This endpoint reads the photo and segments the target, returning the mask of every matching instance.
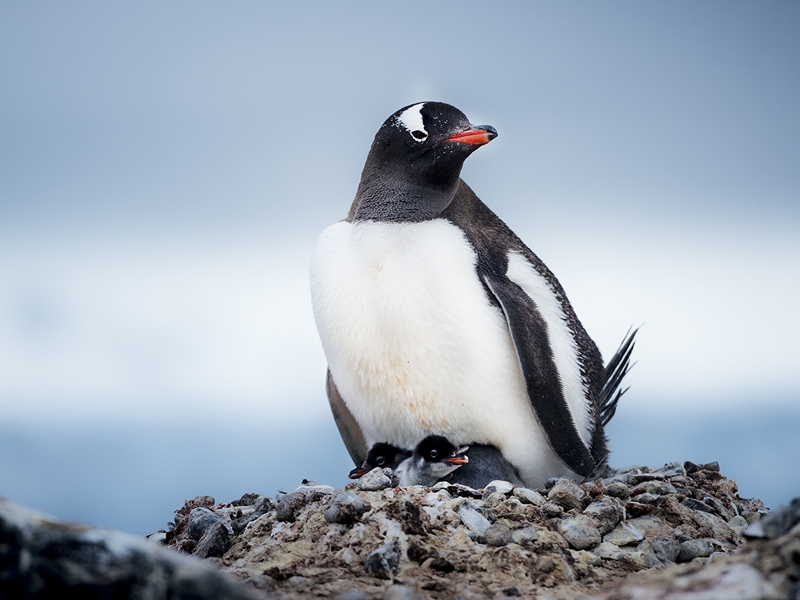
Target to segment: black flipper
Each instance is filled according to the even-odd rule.
[[[332,378],[330,371],[328,369],[326,381],[326,391],[330,405],[336,424],[347,450],[356,466],[362,465],[367,457],[368,451],[366,441],[362,431],[352,414],[347,407]]]
[[[562,461],[574,472],[583,476],[590,476],[596,470],[597,465],[590,451],[581,439],[565,398],[548,339],[547,327],[534,302],[519,286],[505,277],[495,273],[483,272],[481,276],[486,287],[497,300],[506,319],[525,380],[528,394],[533,411],[550,446]]]
[[[604,370],[604,385],[598,400],[598,413],[601,426],[605,427],[615,414],[619,399],[626,393],[629,388],[619,389],[621,382],[632,366],[630,362],[631,355],[635,344],[634,339],[638,331],[638,328],[629,331],[615,354],[609,361]]]

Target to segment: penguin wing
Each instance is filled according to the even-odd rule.
[[[581,438],[564,395],[547,332],[547,326],[535,303],[519,285],[494,270],[485,269],[481,274],[483,282],[502,310],[510,332],[525,381],[528,395],[534,414],[551,448],[572,471],[583,476],[590,476],[597,466],[592,454]]]
[[[365,438],[359,425],[347,407],[332,378],[331,371],[327,370],[326,391],[333,416],[340,434],[351,457],[357,467],[361,466],[367,458],[368,450]]]

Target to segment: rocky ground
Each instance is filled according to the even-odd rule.
[[[307,481],[277,498],[252,493],[230,503],[216,503],[211,497],[195,497],[178,510],[169,529],[150,536],[169,547],[204,559],[231,573],[264,596],[280,598],[328,597],[354,600],[364,598],[572,598],[595,594],[603,598],[795,598],[800,550],[800,501],[792,517],[774,516],[762,521],[768,511],[759,500],[739,498],[736,484],[720,474],[717,464],[699,465],[672,463],[659,469],[636,467],[608,472],[604,478],[580,485],[568,479],[551,480],[546,490],[531,490],[496,481],[482,491],[442,482],[432,488],[398,487],[391,471],[376,470],[342,490]],[[764,538],[741,552],[745,533]]]

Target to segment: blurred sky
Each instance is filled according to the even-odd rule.
[[[556,273],[590,334],[609,357],[629,327],[642,325],[624,410],[643,415],[797,407],[800,398],[800,15],[798,2],[725,2],[419,2],[387,3],[33,2],[0,4],[0,417],[5,427],[236,420],[291,426],[331,420],[323,392],[324,364],[310,309],[306,266],[319,231],[347,214],[373,134],[388,115],[405,104],[428,99],[450,102],[476,122],[495,125],[500,136],[468,160],[462,176]]]

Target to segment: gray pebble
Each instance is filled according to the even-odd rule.
[[[620,503],[616,499],[606,497],[591,503],[582,513],[593,520],[596,527],[601,535],[605,535],[614,529],[617,525],[624,517],[624,509]]]
[[[652,481],[647,481],[639,484],[630,491],[631,495],[634,496],[645,493],[659,496],[661,495],[676,494],[677,492],[676,488],[670,483],[663,481],[656,480]]]
[[[577,550],[584,550],[592,548],[601,543],[602,537],[591,519],[582,514],[572,518],[562,520],[558,528],[559,532],[570,545]]]
[[[513,495],[523,502],[537,506],[542,505],[545,501],[544,497],[536,491],[522,487],[518,487],[513,489]]]
[[[691,539],[681,543],[678,558],[678,562],[687,562],[699,557],[708,557],[714,552],[715,547],[711,540],[707,539]]]
[[[622,522],[613,530],[603,537],[603,541],[611,543],[619,546],[623,546],[636,543],[644,539],[644,535],[634,527],[626,522]]]
[[[593,553],[601,558],[608,559],[616,560],[619,556],[621,552],[620,547],[612,543],[604,541],[596,547],[593,551]]]
[[[483,536],[491,524],[487,519],[473,508],[467,505],[462,505],[459,509],[458,513],[463,524],[471,531],[478,536]]]
[[[534,527],[527,527],[515,530],[511,533],[512,541],[517,544],[524,545],[532,543],[538,540],[538,533]]]
[[[368,555],[365,561],[364,569],[367,574],[383,579],[392,579],[397,573],[399,568],[400,558],[400,547],[397,539],[383,545]]]
[[[377,491],[390,488],[392,483],[391,479],[386,475],[380,467],[376,467],[357,480],[357,488],[363,491]]]
[[[665,474],[656,472],[654,473],[645,473],[633,474],[629,475],[628,480],[628,484],[634,486],[646,481],[661,480],[665,480]]]
[[[512,534],[509,528],[499,523],[495,523],[486,529],[483,536],[487,545],[497,547],[504,546],[512,542]]]
[[[703,502],[713,508],[715,513],[727,521],[731,519],[735,515],[731,511],[724,506],[721,502],[712,496],[707,495],[703,497]]]
[[[678,558],[681,548],[679,543],[673,539],[665,537],[659,537],[652,540],[650,544],[654,553],[665,560],[671,562],[676,562]]]
[[[549,499],[568,509],[573,508],[580,510],[583,508],[583,500],[585,496],[585,492],[580,487],[580,486],[570,479],[566,478],[559,478],[552,487],[548,493]]]
[[[643,504],[657,505],[663,502],[663,497],[653,494],[647,493],[643,493],[632,497],[631,500],[638,503]]]
[[[231,536],[227,527],[222,520],[218,520],[211,525],[200,540],[193,552],[194,555],[200,558],[217,557],[223,556],[231,544]]]
[[[682,504],[693,510],[701,511],[711,513],[713,512],[713,508],[707,504],[699,500],[692,498],[687,497],[682,500]]]
[[[296,515],[307,503],[307,496],[302,492],[298,491],[294,491],[280,497],[277,502],[276,507],[276,518],[280,521],[293,521]]]
[[[556,518],[562,516],[564,512],[563,508],[557,504],[553,502],[547,502],[541,506],[542,514],[547,518]]]
[[[203,507],[199,507],[192,510],[189,514],[187,532],[190,538],[198,542],[208,530],[216,523],[222,521],[221,517],[207,508]]]
[[[359,496],[350,492],[340,492],[334,498],[324,513],[324,520],[329,523],[349,524],[354,523],[359,520],[361,516],[372,507]]]
[[[630,495],[630,490],[628,486],[624,483],[618,481],[612,483],[605,487],[604,491],[606,495],[622,499],[627,499]]]
[[[743,517],[739,515],[736,515],[728,521],[728,525],[738,534],[741,534],[744,529],[748,526],[747,520]]]
[[[507,494],[511,493],[514,487],[510,482],[499,480],[494,480],[487,484],[484,490],[484,497],[485,497],[493,493],[498,493]]]

